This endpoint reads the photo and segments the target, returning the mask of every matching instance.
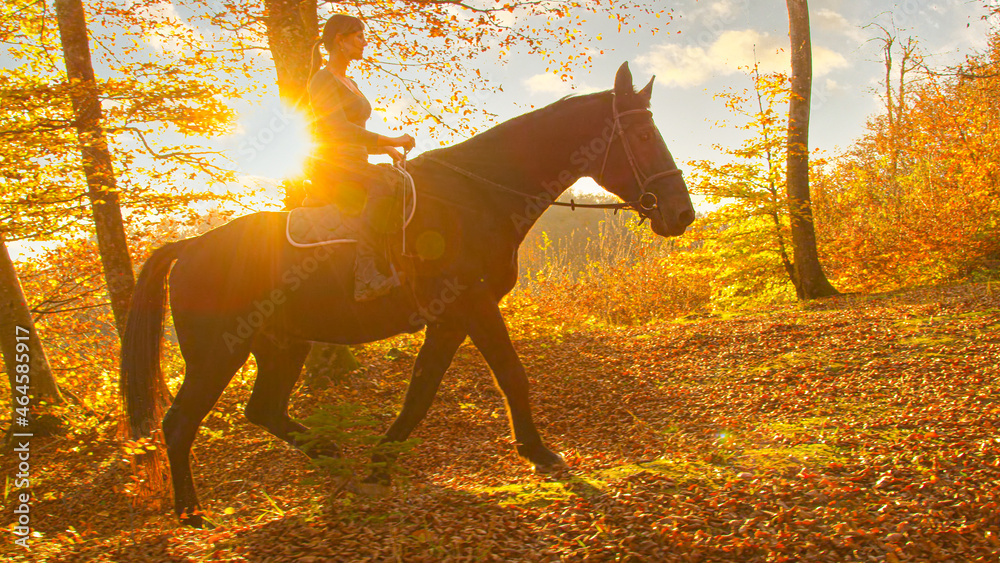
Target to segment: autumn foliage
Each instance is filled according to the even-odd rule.
[[[934,69],[921,60],[917,43],[909,42],[902,75],[898,68],[888,74],[883,95],[887,110],[870,118],[865,134],[840,155],[815,153],[811,161],[813,204],[821,260],[834,285],[848,292],[885,291],[930,284],[995,280],[1000,274],[1000,143],[996,93],[1000,84],[1000,39],[993,35],[987,51],[970,56],[960,67]],[[589,240],[589,246],[544,238],[544,220],[522,254],[527,270],[538,271],[527,291],[538,293],[543,285],[560,291],[542,292],[546,299],[562,300],[565,311],[615,322],[634,323],[697,309],[728,310],[793,300],[792,257],[785,183],[785,142],[788,78],[781,74],[761,74],[751,68],[748,88],[728,90],[715,96],[732,114],[731,126],[745,133],[742,145],[715,147],[726,156],[720,161],[701,160],[689,163],[688,188],[704,202],[702,216],[679,241],[649,239],[620,219],[608,217],[599,229],[580,235]],[[563,254],[590,264],[569,269]],[[659,292],[646,292],[654,278]],[[614,270],[615,264],[625,265],[629,274]]]
[[[72,131],[71,85],[59,67],[54,22],[42,3],[16,0],[0,8],[4,49],[25,64],[0,72],[0,230],[7,241],[33,241],[41,250],[16,263],[17,274],[56,379],[70,399],[64,406],[37,405],[61,422],[34,444],[33,512],[38,517],[31,558],[65,561],[247,560],[758,561],[994,561],[1000,552],[1000,443],[996,440],[1000,301],[993,284],[1000,273],[1000,35],[956,68],[934,68],[911,41],[887,68],[883,111],[871,117],[864,134],[840,154],[813,154],[811,179],[820,258],[833,285],[850,295],[804,304],[795,302],[785,181],[788,77],[749,71],[747,85],[717,94],[746,141],[718,148],[724,158],[685,163],[686,182],[703,204],[698,220],[682,238],[661,240],[629,213],[548,211],[520,248],[520,286],[501,304],[531,380],[540,423],[574,470],[561,476],[534,475],[512,452],[503,404],[482,358],[467,344],[460,349],[431,413],[393,467],[410,478],[384,497],[367,496],[357,482],[373,446],[400,406],[421,336],[408,335],[354,349],[364,367],[321,385],[302,385],[293,396],[292,416],[309,421],[346,444],[347,458],[327,457],[314,464],[242,417],[257,370],[252,360],[240,370],[195,442],[210,531],[178,529],[163,497],[140,499],[131,456],[156,444],[123,442],[117,432],[119,346]],[[226,3],[225,13],[195,18],[197,29],[161,12],[160,2],[93,2],[95,53],[132,259],[138,266],[163,242],[196,235],[256,206],[253,195],[222,190],[236,175],[199,140],[233,128],[232,102],[269,81],[250,54],[267,38],[259,23],[269,3],[241,0]],[[382,104],[410,100],[404,123],[465,134],[479,111],[474,93],[494,86],[457,52],[492,35],[502,53],[521,45],[561,74],[586,61],[578,20],[613,3],[601,1],[582,5],[521,2],[474,10],[432,2],[411,21],[407,2],[364,2],[374,42],[387,56],[364,67],[398,87]],[[168,325],[164,369],[173,390],[185,373]],[[529,10],[551,25],[507,29],[505,13]],[[434,80],[453,73],[464,78],[450,97],[435,93]],[[404,77],[398,68],[409,60],[426,61],[420,82]],[[211,2],[186,0],[173,3],[194,13]],[[252,81],[218,78],[221,65]],[[25,553],[4,542],[0,554],[25,559]],[[4,456],[0,471],[14,475],[16,459]]]
[[[851,289],[867,291],[995,276],[1000,262],[1000,133],[1000,117],[997,113],[1000,61],[1000,37],[993,35],[988,51],[971,56],[956,68],[934,69],[922,63],[910,68],[885,91],[893,102],[887,112],[871,119],[867,134],[845,153],[832,160],[829,166],[815,172],[815,200],[821,231],[820,244],[833,274]]]

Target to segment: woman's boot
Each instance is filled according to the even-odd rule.
[[[360,302],[371,300],[386,294],[393,288],[401,284],[394,271],[392,276],[386,276],[378,270],[375,253],[377,233],[384,235],[386,228],[387,212],[392,200],[390,188],[382,182],[372,180],[369,184],[367,196],[358,226],[355,269],[355,300]]]
[[[356,247],[354,294],[355,301],[362,302],[373,300],[388,293],[393,288],[400,285],[397,276],[387,276],[381,273],[377,268],[373,242],[371,238],[371,233],[366,231],[368,226],[362,226],[362,232],[358,232],[358,241]]]

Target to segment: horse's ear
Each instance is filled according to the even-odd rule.
[[[655,74],[650,80],[647,85],[642,88],[638,93],[639,97],[644,100],[648,103],[651,99],[652,89],[653,83],[655,79]]]
[[[632,81],[632,75],[628,66],[628,62],[626,60],[620,67],[617,72],[615,82],[615,93],[619,96],[627,96],[635,93]]]

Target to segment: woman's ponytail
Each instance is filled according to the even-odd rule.
[[[312,47],[311,52],[309,79],[317,72],[319,71],[322,65],[322,56],[320,50],[320,46],[322,43],[322,38],[315,41]]]

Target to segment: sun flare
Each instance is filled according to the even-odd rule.
[[[255,178],[258,189],[249,198],[249,204],[256,208],[263,209],[281,204],[284,194],[281,185],[285,181],[301,179],[305,173],[305,164],[315,145],[310,126],[310,118],[305,113],[284,105],[249,116],[243,126],[245,132],[238,149],[239,165],[246,177]]]
[[[276,158],[275,177],[280,179],[297,178],[302,176],[307,158],[312,154],[315,145],[310,126],[310,118],[302,112],[291,108],[283,107],[282,113],[269,122],[269,126],[274,126],[276,130],[272,143]]]

